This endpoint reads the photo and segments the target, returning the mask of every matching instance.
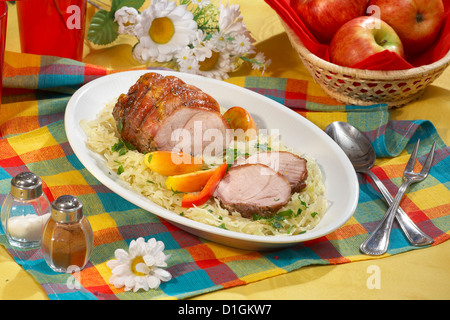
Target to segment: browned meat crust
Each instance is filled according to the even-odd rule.
[[[180,108],[187,107],[192,107],[210,111],[214,111],[220,114],[220,109],[216,100],[196,87],[187,84],[177,77],[171,76],[163,76],[157,73],[150,72],[141,76],[134,85],[130,87],[127,94],[121,94],[113,110],[113,116],[116,121],[118,129],[123,140],[128,143],[136,147],[138,151],[144,153],[150,151],[157,150],[159,147],[154,139],[160,128],[164,124],[165,120],[175,114]]]

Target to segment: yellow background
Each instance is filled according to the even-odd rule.
[[[338,265],[305,267],[293,272],[274,276],[268,279],[242,286],[230,288],[199,296],[192,299],[218,299],[222,300],[241,299],[428,299],[450,299],[450,240],[437,246],[413,251],[379,259],[366,260]],[[239,3],[247,27],[257,41],[257,48],[272,60],[272,64],[266,72],[266,76],[295,78],[312,80],[291,46],[277,15],[263,0],[233,0],[230,4]],[[450,139],[450,69],[447,69],[442,76],[431,85],[420,100],[396,110],[392,110],[392,120],[402,120],[425,119],[432,121],[441,136],[448,146]],[[4,248],[0,245],[0,300],[9,299],[48,299],[41,288],[9,255]],[[131,43],[121,38],[111,47],[103,48],[85,44],[83,61],[117,69],[140,66],[131,56]],[[10,5],[9,8],[6,50],[20,52],[20,46],[15,7]],[[374,266],[379,272],[381,288],[370,288],[369,282]],[[231,76],[259,75],[257,73],[245,68]],[[96,11],[89,5],[88,10],[88,18]],[[448,198],[439,200],[448,202]]]

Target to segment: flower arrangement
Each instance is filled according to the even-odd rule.
[[[137,11],[143,4],[145,0],[113,0],[110,12],[102,9],[95,14],[91,21],[88,33],[88,39],[95,44],[104,45],[111,43],[120,35],[136,36],[137,41],[132,50],[133,56],[136,60],[142,63],[154,62],[163,63],[178,71],[196,74],[217,79],[225,79],[229,77],[228,73],[235,71],[244,63],[249,63],[253,69],[264,71],[270,63],[261,52],[256,53],[253,39],[246,27],[241,14],[239,5],[230,5],[216,4],[217,0],[152,0],[149,6],[141,12]]]

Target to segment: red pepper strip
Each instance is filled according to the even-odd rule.
[[[216,169],[212,175],[207,182],[203,189],[198,193],[189,193],[184,195],[182,199],[182,207],[188,208],[201,205],[208,201],[214,192],[222,178],[225,176],[227,169],[227,163],[224,163]]]

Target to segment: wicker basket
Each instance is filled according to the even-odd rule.
[[[426,87],[442,74],[445,69],[450,63],[450,51],[440,60],[432,64],[411,69],[395,71],[378,71],[355,69],[336,65],[322,59],[311,53],[303,44],[299,38],[289,26],[283,20],[282,22],[291,43],[294,48],[298,53],[302,61],[314,79],[328,95],[342,103],[365,106],[380,103],[384,103],[391,107],[400,107],[419,98],[423,93]]]

